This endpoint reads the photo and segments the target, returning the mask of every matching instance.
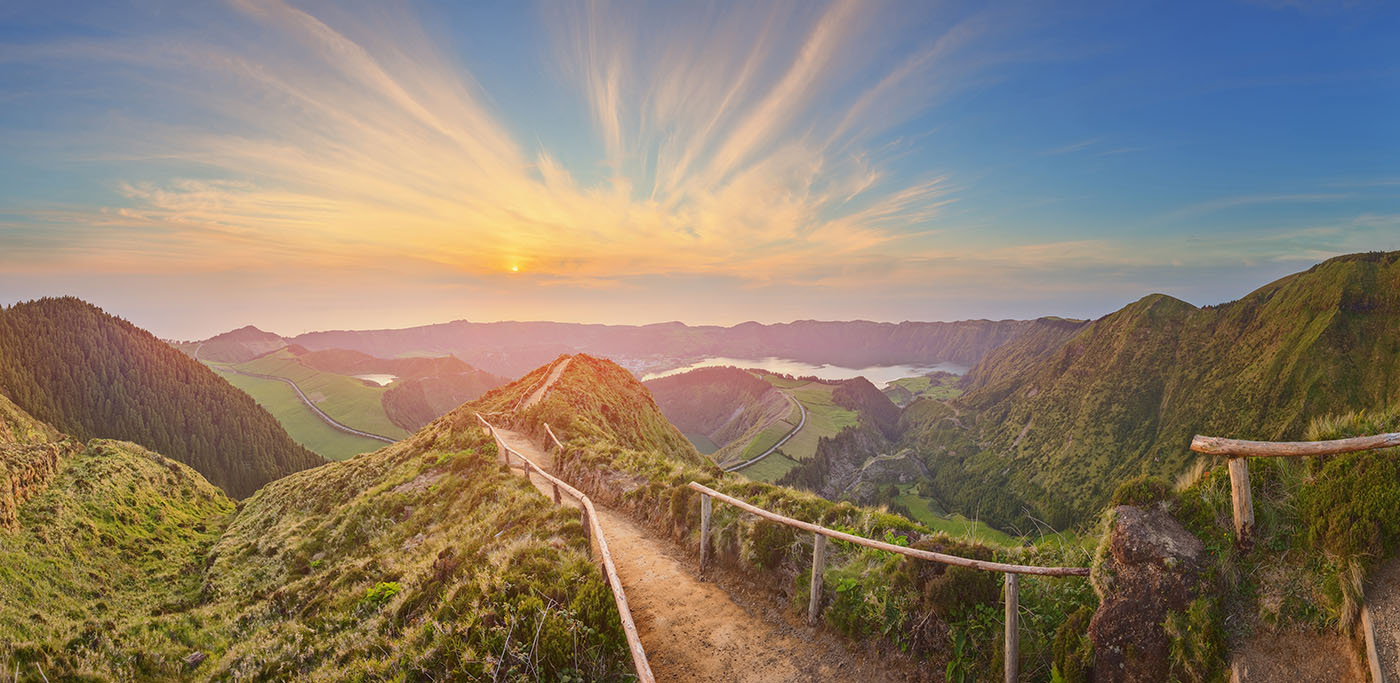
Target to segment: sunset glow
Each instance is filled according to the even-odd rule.
[[[457,318],[721,322],[804,318],[947,319],[1052,314],[1093,317],[1151,290],[1207,304],[1241,295],[1244,287],[1330,255],[1368,248],[1400,248],[1400,187],[1393,87],[1398,57],[1387,46],[1394,14],[1368,5],[1349,12],[1242,4],[1203,24],[1185,12],[1095,6],[1053,13],[1033,7],[856,2],[652,6],[627,3],[546,3],[523,10],[437,4],[351,11],[336,3],[237,0],[226,4],[84,11],[58,22],[42,2],[7,11],[18,30],[0,43],[5,160],[0,162],[0,285],[9,300],[68,291],[125,311],[163,335],[194,337],[253,320],[288,333],[321,327],[401,325]],[[1330,81],[1278,82],[1297,48],[1289,36],[1308,25],[1321,36],[1303,49]],[[1314,121],[1331,131],[1326,151],[1297,143],[1294,128]],[[1220,70],[1219,59],[1238,48],[1263,54],[1257,62]],[[493,279],[503,261],[518,275],[517,254],[529,253],[528,273],[505,284]],[[1137,40],[1148,25],[1168,38]],[[1188,46],[1172,36],[1211,34]],[[1226,46],[1249,31],[1249,46]]]

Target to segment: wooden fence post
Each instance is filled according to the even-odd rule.
[[[1374,623],[1366,605],[1362,604],[1360,615],[1366,649],[1367,661],[1372,683],[1386,683],[1387,678],[1382,667],[1376,644]]]
[[[819,615],[822,593],[827,537],[821,534],[814,534],[814,545],[808,616],[809,625],[815,626]]]
[[[586,540],[590,540],[590,555],[591,553],[591,539],[590,518],[586,507],[582,506],[580,508],[583,531]]]
[[[1018,575],[1007,572],[1005,576],[1005,656],[1004,679],[1005,683],[1014,683],[1018,680],[1019,660],[1019,620]]]
[[[1238,543],[1244,550],[1252,546],[1252,534],[1254,526],[1254,515],[1247,459],[1243,457],[1235,457],[1228,460],[1229,476],[1230,474],[1233,513]]]
[[[557,483],[552,482],[553,490],[553,499],[555,504],[557,505],[561,503],[561,499],[559,487]]]
[[[712,500],[709,495],[701,494],[701,516],[700,549],[700,571],[702,579],[710,561],[710,534],[712,507]]]

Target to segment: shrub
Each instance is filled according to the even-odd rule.
[[[1143,475],[1125,482],[1118,487],[1112,497],[1111,505],[1147,506],[1160,501],[1174,501],[1176,496],[1170,483],[1159,477]]]
[[[368,589],[360,602],[361,607],[371,611],[378,610],[403,589],[399,582],[381,582]]]
[[[1092,643],[1088,635],[1088,631],[1094,610],[1087,606],[1081,608],[1069,617],[1056,631],[1052,648],[1052,680],[1067,683],[1087,683],[1090,679],[1094,658]]]

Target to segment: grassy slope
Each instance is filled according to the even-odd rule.
[[[859,422],[859,414],[854,411],[835,405],[832,400],[833,385],[809,383],[790,389],[792,396],[802,403],[807,411],[807,424],[783,446],[784,453],[797,460],[805,460],[811,458],[815,453],[818,440],[822,437],[832,437],[847,427],[855,425]]]
[[[946,374],[937,378],[926,376],[908,377],[895,380],[883,391],[897,406],[903,407],[922,397],[928,397],[936,399],[951,399],[962,395],[962,389],[958,387],[959,376]]]
[[[234,504],[192,469],[129,443],[95,440],[79,452],[64,458],[54,479],[46,489],[21,507],[18,530],[0,533],[0,583],[6,587],[0,600],[0,661],[34,661],[55,679],[67,674],[85,672],[121,678],[141,678],[176,670],[177,660],[204,642],[189,642],[203,616],[182,613],[196,601],[202,583],[204,556],[219,536]],[[25,680],[34,680],[34,669],[24,668]]]
[[[329,460],[344,460],[359,454],[375,450],[383,446],[383,442],[351,434],[330,426],[303,403],[292,388],[284,382],[230,373],[219,373],[230,383],[251,396],[264,408],[273,415],[295,441]]]
[[[539,403],[523,411],[524,423],[536,434],[541,436],[546,422],[561,436],[612,440],[622,435],[627,442],[637,447],[664,453],[679,462],[696,466],[709,466],[709,460],[700,454],[689,440],[665,418],[648,391],[631,373],[610,361],[583,354],[576,354],[550,390]],[[550,365],[540,367],[513,383],[489,392],[479,400],[449,415],[471,410],[486,412],[510,410],[524,396],[529,394],[550,369]]]
[[[938,510],[936,501],[918,494],[912,485],[900,486],[900,494],[892,500],[909,511],[914,520],[932,530],[944,533],[954,538],[973,540],[980,543],[1010,547],[1020,545],[1021,540],[978,521],[970,520],[958,514],[948,515]]]
[[[776,482],[800,464],[796,461],[784,455],[783,450],[780,449],[754,464],[735,471],[755,481],[768,482]]]
[[[1207,671],[1206,678],[1228,676],[1228,653],[1258,639],[1268,641],[1290,633],[1334,632],[1352,639],[1363,597],[1362,588],[1370,572],[1400,553],[1400,523],[1394,512],[1400,505],[1400,448],[1375,451],[1313,458],[1251,458],[1249,464],[1256,525],[1253,547],[1245,552],[1236,545],[1228,471],[1223,463],[1193,468],[1173,485],[1158,477],[1142,477],[1122,485],[1112,502],[1139,505],[1161,501],[1205,546],[1208,556],[1203,595],[1186,615],[1179,615],[1186,627],[1174,634],[1171,664],[1179,671]],[[1306,440],[1322,440],[1400,431],[1400,404],[1389,408],[1315,418],[1301,437]]]
[[[41,669],[52,680],[90,676],[123,679],[273,679],[374,680],[434,677],[618,681],[631,667],[610,594],[593,563],[576,514],[555,505],[495,462],[493,444],[472,424],[443,420],[393,447],[277,480],[234,508],[231,502],[190,469],[130,444],[100,441],[66,459],[48,489],[21,506],[20,529],[0,535],[0,672],[32,681]],[[197,649],[211,656],[191,675],[180,659]]]
[[[286,350],[233,366],[240,370],[283,377],[293,380],[318,407],[333,418],[351,427],[393,438],[403,438],[408,432],[390,421],[382,406],[382,396],[387,388],[369,385],[352,377],[313,369],[298,363],[292,354]]]
[[[1141,474],[1176,475],[1194,459],[1186,448],[1193,433],[1274,440],[1299,439],[1311,418],[1333,412],[1387,405],[1400,396],[1400,253],[1343,256],[1265,286],[1236,302],[1200,309],[1162,295],[1153,295],[1086,326],[1063,323],[1069,339],[1056,346],[1048,333],[1041,340],[1028,336],[993,353],[968,375],[971,388],[957,403],[976,416],[967,434],[941,441],[916,436],[945,490],[939,496],[951,507],[967,511],[982,505],[983,517],[1022,524],[1025,505],[1033,515],[1061,527],[1092,518],[1118,483]]]
[[[596,499],[623,510],[689,548],[695,547],[699,523],[699,497],[684,485],[692,480],[783,514],[864,535],[967,556],[1003,558],[1032,564],[1088,565],[1088,553],[1081,547],[1067,544],[996,548],[964,543],[905,518],[878,509],[828,501],[810,493],[754,481],[697,463],[689,443],[666,422],[644,389],[629,373],[609,362],[578,355],[563,376],[570,388],[567,394],[556,389],[546,401],[515,419],[514,427],[538,434],[547,421],[567,443],[566,451],[556,457],[556,468]],[[838,542],[828,545],[823,620],[832,628],[856,640],[876,639],[927,659],[935,670],[953,669],[987,677],[1000,668],[997,643],[1000,636],[1000,575],[925,565]],[[718,562],[752,577],[757,584],[778,593],[797,612],[805,614],[809,560],[812,552],[810,536],[756,520],[725,505],[716,505],[713,531]],[[1022,670],[1035,681],[1049,678],[1050,641],[1067,616],[1095,600],[1086,580],[1025,577],[1021,582],[1022,622]],[[476,410],[487,412],[510,405],[546,371],[544,367],[443,419],[466,419]],[[582,415],[570,425],[567,413],[573,408]],[[963,649],[953,653],[952,640],[962,640]],[[675,438],[658,436],[669,430]]]

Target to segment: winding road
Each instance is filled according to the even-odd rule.
[[[340,423],[320,409],[309,399],[295,382],[288,378],[279,376],[248,372],[206,362],[205,365],[217,371],[263,379],[281,381],[290,385],[303,403],[325,422],[330,426],[343,432],[392,444],[398,441],[389,437],[359,430]],[[201,342],[193,352],[193,357],[196,362],[200,362],[199,353],[205,343]]]
[[[209,367],[221,372],[242,375],[261,379],[282,381],[290,385],[304,404],[326,423],[336,429],[354,435],[377,440],[388,443],[397,443],[396,439],[381,435],[367,432],[350,427],[337,421],[319,408],[307,397],[296,383],[288,378],[279,376],[248,372],[224,366],[210,365]]]
[[[733,472],[745,468],[758,462],[769,455],[774,452],[800,431],[803,427],[807,418],[807,412],[804,405],[791,395],[784,392],[784,395],[799,408],[801,415],[799,423],[775,444],[767,450],[755,457],[739,464],[725,468],[725,472]]]

